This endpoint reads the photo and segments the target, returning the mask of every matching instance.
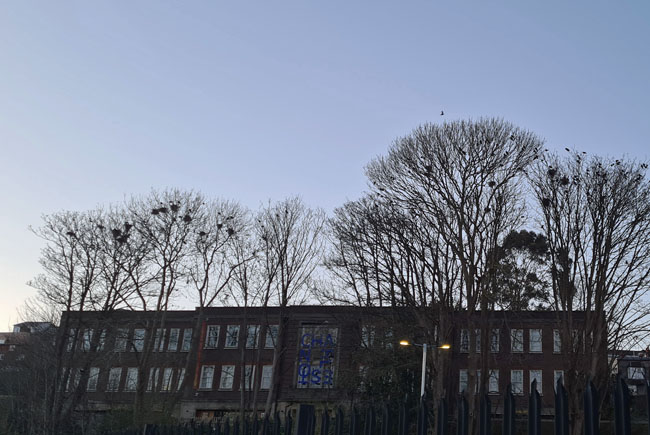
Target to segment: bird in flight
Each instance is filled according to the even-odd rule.
[[[444,115],[444,111],[441,111],[440,114],[440,116],[443,116]]]

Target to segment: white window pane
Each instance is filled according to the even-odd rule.
[[[204,348],[217,348],[218,344],[219,335],[220,329],[220,325],[208,325],[206,333],[206,338]]]
[[[83,333],[82,348],[83,351],[86,352],[90,351],[91,344],[93,335],[93,329],[85,329]]]
[[[239,340],[238,342],[239,336],[239,325],[228,325],[227,328],[226,339],[226,343],[225,347],[230,348],[235,348],[238,346]]]
[[[199,386],[200,389],[211,389],[213,384],[214,370],[215,366],[211,365],[209,366],[202,366],[200,381]]]
[[[182,389],[184,380],[185,378],[185,368],[181,368],[179,371],[178,375],[177,386],[177,391],[179,391]]]
[[[247,329],[246,344],[246,348],[252,349],[253,348],[257,348],[258,344],[258,339],[259,325],[249,325]]]
[[[124,328],[119,328],[116,333],[115,340],[115,352],[124,352],[127,350],[128,334],[128,329]]]
[[[121,377],[122,369],[121,367],[117,368],[111,368],[109,372],[109,377],[107,387],[107,391],[111,391],[113,392],[118,391]]]
[[[231,365],[223,366],[222,365],[222,369],[220,381],[220,389],[232,389],[233,385],[234,377],[235,366]]]
[[[251,365],[247,365],[246,364],[244,374],[245,372],[244,383],[244,388],[249,391],[253,390],[254,385],[255,373],[255,366]]]
[[[166,330],[161,328],[157,328],[155,332],[154,348],[153,351],[156,352],[160,352],[164,351],[164,347],[165,335]]]
[[[90,367],[88,380],[87,385],[87,391],[96,391],[98,382],[99,374],[99,368],[97,367]]]
[[[490,348],[490,352],[496,353],[499,352],[500,344],[499,345],[500,339],[500,334],[499,329],[492,329],[491,332]]]
[[[273,366],[271,365],[264,365],[262,368],[262,376],[261,380],[260,389],[266,390],[270,389],[272,381],[272,372]]]
[[[460,334],[460,352],[465,353],[469,352],[469,331],[466,329],[461,329]]]
[[[158,388],[159,372],[159,368],[151,368],[149,371],[149,376],[147,388],[147,391],[156,391]]]
[[[138,375],[138,368],[134,367],[129,367],[127,370],[126,378],[125,383],[125,388],[124,386],[125,391],[134,391],[137,389]]]
[[[537,353],[542,352],[542,329],[529,329],[529,349],[531,353]]]
[[[475,351],[476,353],[480,353],[481,351],[481,331],[480,329],[476,329],[475,332]]]
[[[459,372],[459,392],[464,392],[467,390],[468,382],[468,371],[465,369],[461,369]]]
[[[78,331],[74,328],[70,328],[68,332],[67,343],[67,351],[71,351],[75,348],[76,336],[76,331]]]
[[[627,376],[628,379],[642,380],[645,379],[645,371],[643,367],[628,367]]]
[[[187,352],[189,351],[191,347],[192,333],[193,332],[192,328],[185,328],[183,334],[183,339],[181,349],[182,352]]]
[[[161,391],[163,391],[167,392],[171,390],[172,386],[173,369],[171,368],[165,368],[163,372]]]
[[[133,341],[133,346],[131,350],[135,350],[135,351],[139,352],[143,351],[144,347],[145,331],[145,329],[136,329],[134,330]]]
[[[523,394],[523,370],[511,370],[511,383],[512,393],[518,395]]]
[[[275,345],[277,341],[277,339],[279,327],[278,325],[268,325],[265,340],[265,348],[275,348]]]
[[[540,395],[542,395],[542,371],[540,370],[530,370],[529,374],[531,386],[532,386],[532,383],[535,379],[537,382],[537,390]]]
[[[488,392],[491,393],[498,393],[499,391],[499,371],[497,370],[490,370],[489,373],[489,379]]]
[[[556,353],[560,353],[562,350],[561,338],[561,334],[559,330],[555,329],[553,331],[553,338],[554,336],[553,345],[553,352]]]
[[[171,328],[170,331],[169,336],[168,351],[172,352],[177,351],[179,338],[180,330],[179,328]]]
[[[562,384],[564,384],[564,371],[560,370],[555,370],[554,373],[554,389],[556,389],[557,383],[560,378],[562,378]]]
[[[523,329],[511,329],[511,352],[517,352],[515,353],[523,352],[524,348],[524,333]]]

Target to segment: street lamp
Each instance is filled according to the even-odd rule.
[[[432,346],[425,343],[422,344],[409,342],[408,340],[402,340],[398,343],[402,346],[408,346],[413,345],[418,347],[422,347],[423,351],[422,356],[422,362],[421,385],[421,393],[420,397],[423,397],[425,393],[425,385],[426,365],[427,347]],[[437,347],[440,349],[447,350],[451,348],[451,344],[443,344]]]

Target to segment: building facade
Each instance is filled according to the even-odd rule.
[[[111,313],[64,313],[61,324],[66,325],[59,337],[66,354],[67,392],[83,398],[77,406],[96,411],[132,406],[138,393],[150,401],[153,407],[183,419],[216,417],[241,409],[262,411],[271,403],[275,411],[290,409],[300,403],[320,403],[330,407],[364,400],[377,401],[388,396],[419,395],[420,354],[418,349],[404,349],[397,344],[401,338],[417,337],[421,328],[407,311],[337,306],[293,306],[282,309],[275,307],[218,307],[192,311],[145,312],[119,311]],[[543,402],[543,413],[552,413],[554,384],[567,369],[556,312],[494,312],[480,320],[455,312],[451,328],[436,340],[452,345],[445,355],[445,393],[451,401],[460,393],[475,394],[477,381],[482,375],[480,367],[486,367],[487,391],[492,397],[494,413],[500,413],[503,392],[509,384],[523,406],[532,381],[536,380]],[[486,355],[479,365],[477,355]]]

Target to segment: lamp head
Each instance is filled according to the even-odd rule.
[[[443,344],[440,346],[440,350],[441,349],[447,350],[451,348],[451,345],[449,344]]]
[[[402,340],[398,343],[402,346],[409,346],[411,343],[407,340]]]

